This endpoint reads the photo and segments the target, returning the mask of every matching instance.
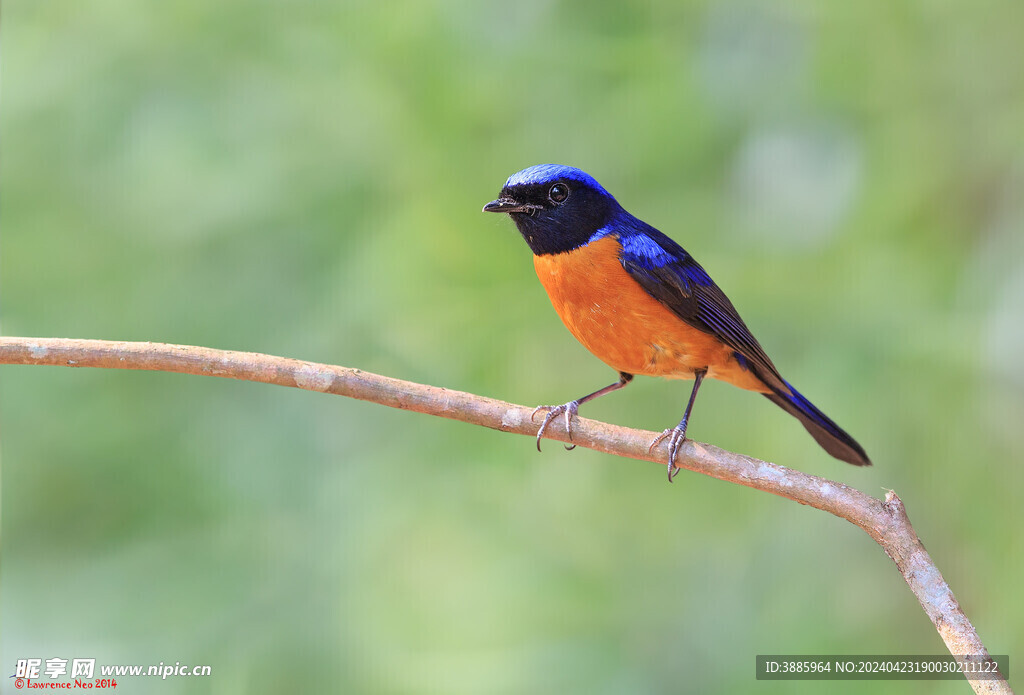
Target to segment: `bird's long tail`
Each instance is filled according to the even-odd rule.
[[[872,464],[864,450],[853,438],[786,382],[782,381],[783,388],[772,387],[772,391],[763,395],[797,418],[820,445],[830,454],[836,458],[860,466]]]

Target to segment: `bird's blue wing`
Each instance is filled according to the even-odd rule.
[[[616,232],[623,249],[620,260],[625,270],[653,297],[662,303],[681,319],[697,329],[715,336],[734,350],[747,368],[752,368],[763,380],[781,379],[776,368],[747,327],[730,301],[699,264],[677,243],[653,227],[633,218],[627,223],[620,224]]]

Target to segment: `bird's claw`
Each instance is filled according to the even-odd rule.
[[[578,414],[579,401],[570,401],[568,403],[556,406],[549,406],[545,405],[539,406],[534,410],[531,416],[531,421],[533,421],[537,413],[542,410],[548,410],[547,414],[537,433],[537,438],[536,443],[538,451],[541,451],[541,441],[543,434],[549,423],[560,415],[564,414],[566,431],[571,441],[572,437],[571,423],[573,418]],[[564,445],[566,450],[571,450],[575,448],[575,444]]]
[[[668,475],[668,479],[671,484],[678,471],[676,464],[679,449],[686,439],[685,434],[685,427],[678,427],[665,430],[654,439],[648,449],[648,453],[652,452],[654,448],[667,438],[669,438],[669,458],[667,466]]]

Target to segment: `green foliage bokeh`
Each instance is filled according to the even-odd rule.
[[[607,384],[615,375],[576,344],[554,316],[511,222],[479,211],[516,169],[548,161],[588,170],[630,210],[680,241],[722,285],[785,376],[861,441],[877,465],[861,471],[829,459],[795,421],[761,398],[712,381],[702,391],[689,432],[693,438],[842,481],[875,495],[896,488],[930,552],[993,653],[1024,654],[1022,458],[1024,439],[1024,12],[1016,2],[783,2],[517,2],[53,2],[4,3],[0,135],[3,145],[0,280],[3,334],[161,341],[255,351],[344,365],[528,404],[561,402]],[[849,524],[783,500],[683,472],[670,487],[661,469],[549,443],[539,456],[528,439],[339,398],[231,381],[134,372],[2,367],[0,381],[3,471],[2,676],[22,657],[96,657],[100,663],[210,663],[213,677],[125,685],[163,692],[563,693],[820,692],[820,683],[754,683],[755,654],[944,653],[943,645],[884,552]],[[584,415],[659,431],[677,421],[689,392],[685,384],[645,379],[586,408]],[[872,692],[966,692],[964,683],[870,683]],[[830,683],[829,692],[864,692],[867,683]]]

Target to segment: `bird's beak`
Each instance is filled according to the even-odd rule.
[[[503,213],[531,213],[535,206],[520,203],[514,200],[506,198],[500,198],[486,204],[482,210],[486,212]]]

